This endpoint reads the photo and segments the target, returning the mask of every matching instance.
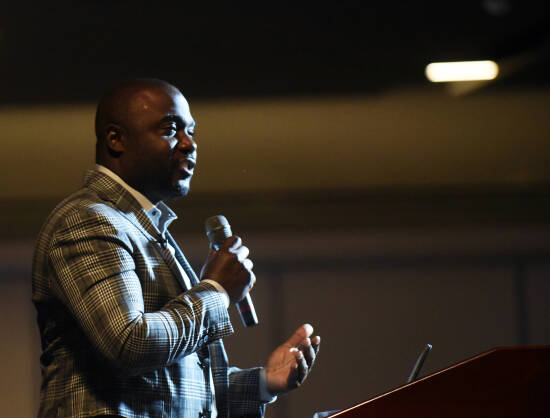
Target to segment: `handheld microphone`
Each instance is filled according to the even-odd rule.
[[[213,248],[216,250],[221,246],[226,239],[233,235],[228,220],[222,215],[217,215],[208,218],[205,223],[206,234]],[[236,304],[240,316],[244,326],[246,327],[250,327],[258,324],[258,319],[250,295],[247,293],[244,299]]]

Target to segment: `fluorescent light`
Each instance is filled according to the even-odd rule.
[[[425,73],[427,78],[432,82],[466,81],[477,80],[492,80],[498,75],[499,69],[497,64],[493,61],[487,60],[481,61],[442,62],[432,63],[426,66]]]

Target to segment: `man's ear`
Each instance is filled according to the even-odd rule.
[[[106,126],[105,142],[108,150],[110,154],[116,157],[120,156],[125,150],[126,142],[126,137],[124,128],[117,124],[111,123]]]

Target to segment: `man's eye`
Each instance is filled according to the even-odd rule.
[[[172,126],[168,127],[165,127],[164,130],[166,136],[171,136],[175,135],[177,131],[176,127]]]
[[[187,132],[188,135],[192,137],[195,135],[195,130],[193,129],[188,129]]]

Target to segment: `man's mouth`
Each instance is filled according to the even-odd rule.
[[[194,168],[196,164],[196,161],[191,159],[187,159],[180,162],[179,167],[180,170],[183,171],[189,175],[192,175],[193,173]]]

